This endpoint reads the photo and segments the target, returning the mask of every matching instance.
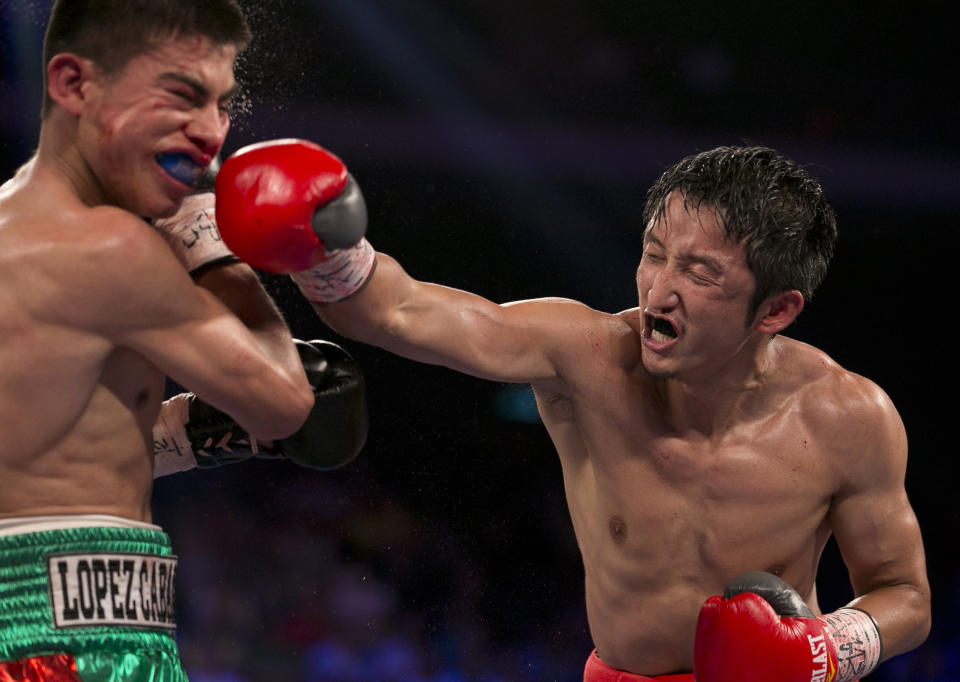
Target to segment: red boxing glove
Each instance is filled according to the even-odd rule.
[[[794,589],[778,577],[765,572],[750,572],[737,577],[727,585],[723,596],[712,596],[702,605],[697,626],[694,656],[694,674],[698,682],[851,682],[873,670],[879,662],[881,654],[880,634],[874,619],[864,611],[848,608],[817,618]]]
[[[223,240],[240,259],[259,269],[276,273],[288,273],[308,269],[326,259],[331,251],[350,247],[360,242],[366,230],[367,214],[362,194],[340,159],[312,142],[294,139],[281,139],[247,146],[236,152],[223,163],[216,180],[216,218]]]

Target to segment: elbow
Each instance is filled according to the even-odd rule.
[[[303,425],[310,415],[315,403],[315,395],[310,385],[305,378],[297,381],[297,386],[289,395],[288,408],[284,417],[278,420],[277,431],[283,431],[282,435],[275,436],[275,438],[284,438],[298,431]]]
[[[288,425],[289,431],[286,435],[289,435],[301,428],[310,415],[315,403],[315,394],[310,384],[305,380],[299,383],[295,398],[291,401],[293,404]]]
[[[313,407],[315,398],[310,386],[305,379],[296,381],[296,386],[282,392],[282,398],[272,404],[272,410],[265,410],[258,415],[257,424],[248,430],[251,436],[260,441],[272,441],[286,438],[301,428],[309,416]]]
[[[918,603],[917,607],[918,619],[918,624],[916,630],[916,639],[914,647],[918,647],[926,641],[932,629],[932,622],[931,603],[929,590],[922,594],[918,594]]]
[[[883,660],[914,650],[924,644],[930,634],[932,626],[932,619],[929,609],[923,613],[916,616],[914,623],[914,627],[911,629],[910,636],[904,640],[902,645],[891,651],[884,650],[883,655]]]
[[[904,623],[910,623],[907,636],[902,640],[902,645],[896,646],[894,650],[885,653],[885,659],[914,649],[922,645],[928,637],[932,627],[931,600],[929,588],[925,586],[910,586],[910,594],[903,599],[904,617]]]

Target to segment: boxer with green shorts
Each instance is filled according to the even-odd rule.
[[[151,498],[154,476],[209,465],[216,454],[242,441],[250,451],[327,468],[343,459],[303,459],[314,451],[299,434],[316,402],[300,356],[306,352],[316,373],[355,388],[342,374],[347,359],[325,346],[298,344],[250,265],[204,246],[220,240],[186,201],[221,150],[230,126],[230,101],[240,89],[233,72],[237,57],[253,37],[237,0],[55,0],[43,42],[43,96],[39,138],[31,156],[0,187],[0,507],[0,680],[167,682],[186,680],[174,640],[175,559],[166,536],[152,523]],[[163,406],[168,378],[189,392]],[[352,432],[334,454],[356,447],[363,429]]]

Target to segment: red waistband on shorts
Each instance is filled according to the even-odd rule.
[[[692,673],[666,675],[651,677],[614,669],[601,660],[594,648],[587,660],[584,671],[583,682],[694,682],[694,677]]]

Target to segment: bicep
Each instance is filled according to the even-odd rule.
[[[171,300],[164,305],[153,308],[154,318],[126,328],[115,336],[116,342],[140,353],[170,377],[218,406],[228,400],[230,392],[254,387],[261,366],[265,360],[258,351],[250,331],[210,292],[197,288],[170,293]]]
[[[835,502],[831,514],[833,531],[850,576],[851,583],[857,596],[885,586],[907,584],[924,587],[926,583],[926,571],[922,537],[917,519],[904,489],[884,491],[866,491]]]
[[[907,458],[907,442],[902,422],[891,404],[883,395],[879,406],[871,417],[860,421],[864,426],[851,445],[847,459],[852,463],[844,473],[845,484],[835,498],[831,510],[832,529],[850,574],[852,584],[858,595],[887,585],[908,584],[926,587],[926,573],[922,539],[918,522],[904,486]]]

